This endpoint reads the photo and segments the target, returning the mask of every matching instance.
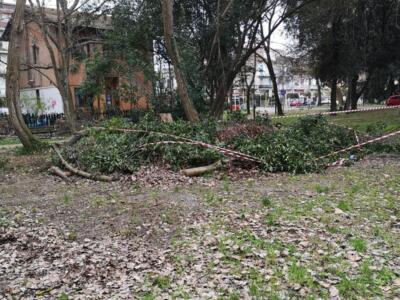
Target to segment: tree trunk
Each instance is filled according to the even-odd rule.
[[[330,108],[332,112],[337,111],[337,104],[336,100],[337,94],[337,80],[335,77],[331,82],[331,101]]]
[[[350,79],[347,80],[348,84],[347,83],[348,87],[346,98],[346,101],[344,106],[344,110],[349,110],[351,109],[352,99],[353,89],[352,80]]]
[[[322,106],[322,97],[321,86],[321,82],[319,78],[316,79],[316,80],[318,91],[318,104],[316,105],[321,106]]]
[[[223,82],[219,82],[217,87],[216,98],[211,108],[211,115],[216,118],[217,118],[221,117],[222,113],[223,113],[225,100],[228,94],[228,90]]]
[[[75,133],[77,129],[76,126],[76,115],[71,91],[69,90],[69,86],[68,79],[62,80],[67,82],[66,86],[65,84],[59,86],[59,89],[63,104],[64,113],[65,115],[67,124],[71,133]]]
[[[267,66],[269,72],[273,87],[273,93],[275,100],[275,104],[278,116],[283,116],[284,114],[281,102],[279,97],[279,93],[276,75],[274,69],[270,53],[270,47],[266,47],[266,52],[267,58],[266,62]]]
[[[23,38],[24,22],[24,15],[26,0],[17,0],[14,14],[12,20],[11,32],[10,36],[7,69],[7,79],[6,81],[7,85],[6,92],[7,104],[9,111],[9,120],[24,147],[29,148],[33,148],[38,141],[32,134],[23,120],[19,98],[20,56],[21,50],[21,43]]]
[[[350,96],[351,102],[351,109],[356,110],[358,107],[358,101],[361,96],[362,92],[363,94],[363,89],[359,92],[358,93],[357,86],[359,77],[360,76],[356,75],[352,78],[351,85],[352,87]]]
[[[186,116],[189,121],[194,122],[199,121],[198,113],[189,95],[187,84],[185,77],[181,69],[181,59],[180,55],[179,50],[174,37],[173,20],[173,0],[161,0],[162,8],[162,14],[164,31],[164,35],[166,47],[169,56],[174,66],[174,70],[177,83],[178,93]]]
[[[251,95],[251,87],[247,87],[246,92],[246,105],[247,115],[250,115],[251,113],[251,105],[250,101]]]

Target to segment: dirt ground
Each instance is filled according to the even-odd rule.
[[[351,167],[330,170],[325,173],[294,176],[286,174],[239,180],[205,178],[190,185],[177,179],[177,185],[145,187],[129,180],[112,183],[101,183],[75,178],[72,183],[65,183],[46,172],[51,163],[46,155],[28,156],[16,156],[8,150],[2,153],[0,168],[0,298],[13,299],[400,299],[400,156],[371,156]]]

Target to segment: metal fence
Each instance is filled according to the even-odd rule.
[[[41,128],[43,127],[54,126],[57,120],[63,117],[63,114],[50,114],[40,115],[28,114],[24,114],[23,116],[24,120],[28,127],[29,128],[33,129],[34,128]]]

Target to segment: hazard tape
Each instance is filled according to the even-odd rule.
[[[354,149],[358,149],[370,144],[378,142],[395,136],[400,135],[400,131],[399,131],[384,135],[380,137],[372,139],[363,143],[358,144],[354,146],[349,147],[338,151],[333,152],[327,155],[318,158],[315,160],[321,160],[329,157],[334,156],[338,154],[344,153]]]
[[[272,116],[271,119],[276,119],[295,118],[300,117],[315,116],[328,115],[332,115],[345,114],[362,112],[377,111],[385,110],[396,109],[400,108],[400,104],[399,106],[392,106],[388,107],[384,106],[373,108],[366,109],[350,110],[331,112],[325,112],[306,114],[290,114],[283,116]]]

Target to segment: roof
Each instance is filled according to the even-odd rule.
[[[87,13],[83,12],[76,12],[73,14],[75,23],[74,27],[79,28],[89,28],[101,30],[111,29],[111,17],[104,15],[98,15],[97,18],[92,18],[89,20]],[[57,13],[56,9],[50,8],[44,8],[45,18],[46,23],[52,24],[50,23],[56,24],[58,21]],[[8,41],[11,30],[11,26],[12,18],[10,19],[5,27],[4,31],[0,38],[0,41]],[[32,9],[27,7],[25,11],[25,20],[32,20]],[[35,9],[36,13],[40,12],[36,9]]]

